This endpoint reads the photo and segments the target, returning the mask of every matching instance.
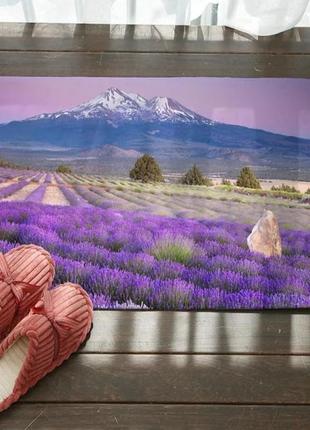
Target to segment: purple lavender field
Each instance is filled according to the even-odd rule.
[[[152,215],[142,211],[119,211],[83,206],[67,207],[53,206],[30,202],[1,202],[0,207],[1,212],[0,233],[0,248],[3,253],[21,243],[37,243],[52,253],[57,265],[56,283],[70,281],[80,283],[90,295],[96,308],[136,308],[171,310],[228,309],[297,308],[310,307],[310,232],[282,230],[283,256],[266,258],[261,255],[252,253],[247,249],[246,240],[252,226],[232,222],[185,219]]]
[[[310,307],[310,132],[309,109],[310,81],[271,79],[153,78],[2,78],[0,84],[0,250],[4,252],[19,244],[35,243],[49,250],[57,264],[56,283],[68,281],[79,283],[88,291],[97,309],[131,308],[165,310],[244,309],[298,308]],[[282,257],[267,257],[249,250],[247,238],[265,210],[270,210],[280,228]],[[268,239],[278,238],[278,227],[266,234]],[[264,255],[281,255],[280,251]]]

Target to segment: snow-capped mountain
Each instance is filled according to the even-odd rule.
[[[170,98],[164,97],[155,97],[147,102],[145,111],[150,114],[152,118],[160,121],[185,122],[191,122],[195,123],[200,122],[204,122],[210,124],[213,122],[203,117],[188,109],[179,103],[174,100]]]
[[[117,121],[148,121],[183,122],[202,123],[213,124],[211,121],[192,111],[171,98],[163,97],[155,97],[149,100],[137,94],[131,93],[127,93],[116,88],[111,88],[103,93],[75,107],[53,113],[45,113],[32,117],[31,120],[44,119],[59,119],[72,118],[77,120],[86,119],[104,119],[108,121],[112,124],[117,125]]]
[[[228,177],[236,176],[242,166],[246,164],[254,166],[263,175],[281,179],[298,177],[302,180],[309,180],[310,162],[310,140],[276,134],[266,131],[212,121],[192,111],[175,100],[165,97],[156,97],[147,99],[137,94],[127,93],[116,88],[110,88],[105,92],[79,105],[53,113],[47,113],[23,120],[0,125],[0,155],[15,163],[26,163],[35,166],[53,168],[66,160],[78,170],[116,174],[116,169],[122,175],[128,171],[133,161],[139,154],[148,153],[156,157],[165,171],[183,172],[192,164],[196,163],[204,169],[212,167],[215,172],[219,172]]]

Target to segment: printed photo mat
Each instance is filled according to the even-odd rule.
[[[32,243],[43,246],[52,254],[57,266],[55,284],[69,281],[81,284],[90,295],[96,309],[194,310],[309,308],[310,301],[310,81],[305,79],[229,78],[152,78],[0,77],[0,251],[5,252],[19,244]]]

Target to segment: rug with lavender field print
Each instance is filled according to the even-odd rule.
[[[69,281],[80,283],[90,295],[96,309],[195,310],[222,309],[273,309],[310,307],[310,80],[296,79],[180,78],[52,78],[0,77],[0,251],[5,252],[19,244],[35,243],[51,251],[57,266],[55,283]]]

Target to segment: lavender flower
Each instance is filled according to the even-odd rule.
[[[40,203],[43,199],[46,189],[47,185],[45,184],[39,186],[26,197],[25,201],[30,202]]]
[[[0,191],[0,198],[5,198],[11,195],[25,187],[28,183],[29,182],[25,179],[15,183],[14,183],[6,187],[1,188]]]
[[[253,309],[298,307],[310,307],[310,231],[281,231],[285,256],[267,258],[249,251],[245,242],[250,229],[247,225],[218,221],[182,219],[157,216],[144,212],[122,212],[92,206],[72,188],[60,185],[66,197],[74,207],[55,207],[34,202],[0,202],[0,252],[6,252],[17,244],[34,243],[42,246],[51,252],[57,264],[56,283],[68,281],[80,283],[90,294],[96,308],[130,308],[134,307],[152,309]],[[42,184],[37,189],[35,201],[41,200],[38,189],[42,191],[48,185]],[[184,258],[179,258],[183,251],[183,246],[188,252]]]

